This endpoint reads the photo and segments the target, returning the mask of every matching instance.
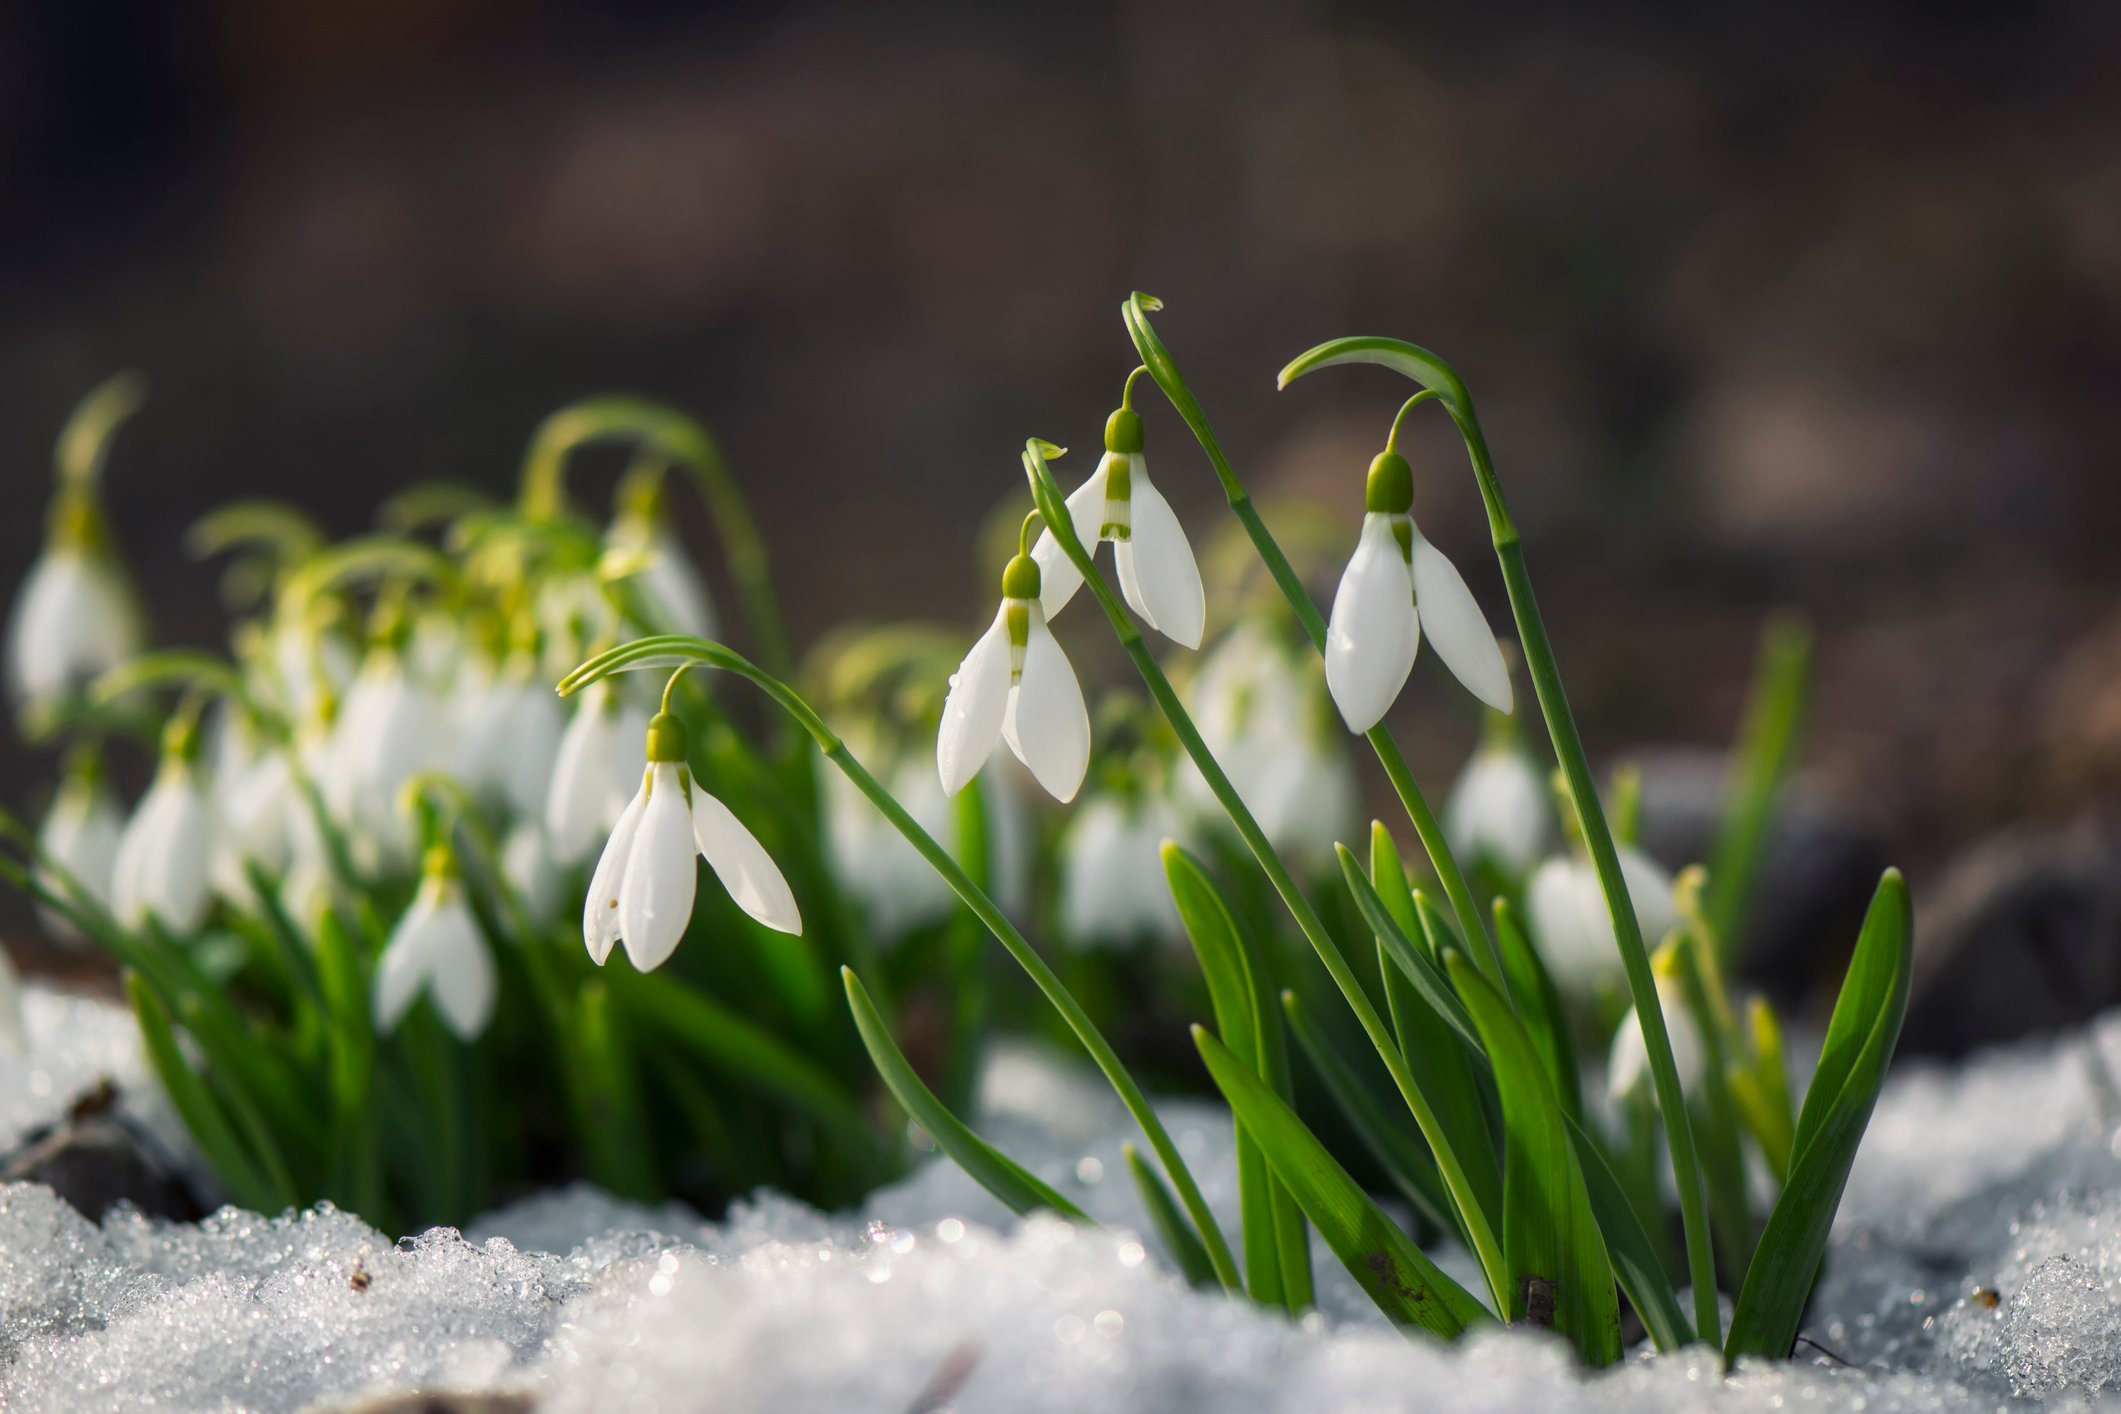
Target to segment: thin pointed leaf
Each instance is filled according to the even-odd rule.
[[[1897,1042],[1906,1011],[1912,959],[1912,919],[1905,883],[1897,870],[1887,870],[1876,892],[1830,1024],[1825,1050],[1801,1114],[1790,1175],[1761,1237],[1737,1301],[1725,1354],[1730,1358],[1751,1354],[1780,1359],[1789,1355],[1830,1234],[1833,1218]]]
[[[1618,1300],[1612,1263],[1592,1207],[1563,1112],[1553,1092],[1545,1066],[1509,1004],[1461,953],[1451,952],[1444,961],[1486,1044],[1502,1105],[1505,1148],[1503,1230],[1506,1262],[1514,1285],[1511,1318],[1541,1321],[1550,1311],[1552,1324],[1571,1340],[1585,1362],[1597,1368],[1617,1361],[1621,1353]]]
[[[238,1205],[262,1212],[273,1209],[272,1192],[203,1080],[191,1068],[179,1046],[167,1011],[138,971],[127,974],[126,985],[147,1056],[164,1090],[231,1197]]]
[[[1520,1015],[1547,1069],[1562,1107],[1572,1120],[1581,1121],[1581,1082],[1560,996],[1537,952],[1530,944],[1506,900],[1497,899],[1494,907],[1495,929],[1507,978],[1520,1006]]]
[[[1481,1041],[1462,1002],[1424,945],[1414,944],[1389,911],[1353,855],[1344,845],[1335,845],[1348,891],[1365,919],[1398,968],[1432,1010],[1443,1019],[1471,1050],[1480,1050]]]
[[[1202,1027],[1192,1028],[1196,1045],[1225,1099],[1257,1136],[1276,1173],[1329,1246],[1389,1320],[1452,1338],[1489,1316],[1478,1300],[1435,1266],[1356,1183],[1277,1095]]]
[[[901,1106],[954,1162],[1020,1217],[1041,1210],[1052,1210],[1078,1222],[1089,1223],[1088,1217],[1075,1205],[981,1138],[946,1108],[918,1076],[899,1049],[863,985],[851,969],[841,969],[852,1017],[877,1071]]]
[[[1673,1351],[1693,1342],[1695,1336],[1657,1249],[1597,1141],[1572,1118],[1568,1126],[1591,1206],[1605,1240],[1616,1278],[1660,1351]]]
[[[1130,1141],[1122,1145],[1126,1164],[1159,1237],[1181,1273],[1191,1286],[1201,1289],[1219,1288],[1219,1283],[1205,1249],[1159,1175],[1141,1156],[1136,1146]]]

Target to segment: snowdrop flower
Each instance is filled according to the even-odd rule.
[[[1583,1000],[1624,984],[1625,973],[1604,895],[1595,869],[1586,858],[1559,855],[1546,861],[1533,875],[1527,889],[1527,908],[1542,960],[1562,994]],[[1646,944],[1653,949],[1680,921],[1673,902],[1673,877],[1638,849],[1623,843],[1618,850],[1623,878]]]
[[[1092,475],[1066,501],[1077,537],[1088,551],[1107,539],[1115,545],[1115,563],[1124,599],[1149,625],[1186,648],[1198,648],[1205,626],[1205,594],[1192,548],[1174,511],[1149,479],[1144,456],[1142,419],[1131,407],[1132,376],[1122,406],[1109,417],[1105,433],[1106,451]],[[1042,611],[1047,620],[1057,615],[1082,585],[1082,575],[1048,530],[1043,531],[1032,553],[1043,575]]]
[[[423,990],[429,994],[446,1024],[466,1044],[482,1034],[492,1017],[497,987],[494,964],[463,890],[454,853],[444,844],[430,848],[419,892],[393,932],[378,962],[372,1007],[378,1031],[392,1032]]]
[[[447,713],[430,691],[408,675],[402,655],[387,645],[371,651],[341,705],[319,783],[329,807],[345,822],[365,868],[401,865],[409,859],[413,844],[411,823],[398,807],[403,786],[416,774],[442,765],[448,733]]]
[[[683,724],[666,710],[651,719],[647,732],[647,765],[640,788],[615,827],[593,873],[584,908],[584,940],[592,960],[603,966],[615,942],[622,941],[633,964],[644,973],[662,965],[675,949],[691,917],[697,880],[696,858],[703,855],[736,904],[757,921],[782,932],[800,934],[801,922],[796,902],[779,869],[750,832],[719,799],[694,785],[687,767],[687,735]]]
[[[111,905],[113,876],[125,824],[104,781],[100,756],[88,751],[69,761],[66,778],[38,830],[39,862],[36,869],[39,882],[64,898],[68,892],[60,878],[70,878],[96,905],[107,908]],[[40,910],[40,919],[52,937],[79,942],[81,934],[69,920],[49,910]]]
[[[645,475],[630,475],[619,493],[620,509],[606,535],[607,548],[639,554],[647,561],[634,580],[657,622],[656,630],[713,639],[717,623],[705,581],[688,557],[671,526],[663,504],[663,470],[658,466]]]
[[[215,812],[214,884],[224,897],[247,906],[255,901],[248,870],[252,863],[269,875],[283,873],[288,863],[294,814],[307,810],[297,791],[292,765],[285,751],[270,748],[258,740],[254,727],[229,721],[222,728],[213,775],[213,801]]]
[[[1019,552],[1003,573],[1003,601],[991,626],[966,655],[952,678],[938,735],[937,760],[944,793],[954,796],[983,767],[998,741],[1004,740],[1048,793],[1065,803],[1079,790],[1089,760],[1090,730],[1086,706],[1072,666],[1050,633],[1040,601],[1042,572],[1036,559]]]
[[[1452,849],[1469,861],[1483,860],[1509,877],[1520,878],[1534,866],[1547,837],[1551,805],[1548,784],[1522,745],[1501,732],[1492,731],[1455,783],[1446,804],[1445,827]]]
[[[856,902],[879,942],[894,942],[914,930],[948,917],[958,904],[955,893],[861,792],[839,772],[828,772],[823,782],[826,835],[837,881]],[[959,854],[955,813],[937,775],[920,760],[901,761],[886,777],[889,790],[921,828]]]
[[[1707,1074],[1707,1051],[1687,1003],[1683,982],[1677,972],[1677,954],[1662,949],[1653,960],[1657,994],[1683,1090],[1696,1092]],[[1647,1046],[1635,1011],[1630,1009],[1613,1037],[1608,1068],[1608,1093],[1617,1104],[1623,1102],[1639,1086],[1647,1086],[1650,1080]]]
[[[503,843],[501,860],[502,872],[533,920],[542,925],[556,917],[561,903],[561,876],[542,825],[532,820],[520,820],[511,828]]]
[[[587,688],[560,737],[544,809],[546,846],[555,862],[567,867],[589,860],[620,819],[639,783],[635,744],[646,735],[649,715],[622,695],[616,680],[604,679]]]
[[[1326,650],[1326,677],[1333,697],[1350,730],[1361,734],[1375,726],[1395,700],[1412,669],[1424,625],[1439,656],[1472,694],[1497,712],[1510,713],[1513,700],[1508,673],[1499,648],[1475,600],[1451,561],[1423,537],[1411,517],[1412,475],[1404,458],[1389,448],[1373,459],[1366,487],[1366,511],[1358,545],[1340,581],[1329,622]]]
[[[209,880],[213,813],[208,794],[197,767],[198,733],[195,723],[182,714],[169,725],[157,777],[124,829],[113,868],[112,908],[119,924],[138,929],[152,917],[179,937],[194,932],[205,918],[210,900]]]
[[[1355,772],[1332,722],[1316,663],[1255,622],[1240,623],[1206,658],[1187,695],[1196,728],[1276,850],[1307,859],[1330,858],[1335,839],[1344,838],[1358,805]],[[1181,768],[1180,787],[1189,801],[1212,820],[1223,818],[1211,791],[1189,758]]]
[[[549,790],[566,725],[561,701],[539,674],[538,660],[529,650],[519,649],[479,696],[470,716],[458,724],[466,749],[465,779],[480,795],[521,817],[535,817],[549,806]]]
[[[49,704],[140,651],[144,636],[140,615],[121,568],[109,549],[100,511],[83,493],[61,491],[46,548],[32,568],[16,602],[8,630],[7,663],[10,685],[19,699],[31,705]]]
[[[1096,796],[1074,815],[1061,839],[1060,907],[1063,930],[1069,942],[1082,947],[1135,943],[1146,939],[1176,936],[1183,927],[1163,869],[1162,843],[1181,834],[1183,827],[1174,808],[1163,797],[1109,793]]]

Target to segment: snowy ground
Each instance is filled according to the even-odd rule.
[[[1708,1357],[1641,1358],[1605,1375],[1581,1377],[1552,1340],[1499,1331],[1449,1349],[1384,1328],[1341,1273],[1321,1267],[1323,1314],[1295,1324],[1184,1287],[1133,1232],[1141,1217],[1120,1162],[1123,1117],[1088,1076],[1021,1053],[1004,1054],[987,1077],[985,1128],[1109,1225],[1094,1232],[1043,1219],[1018,1225],[944,1161],[873,1197],[861,1218],[834,1217],[767,1195],[711,1225],[679,1208],[639,1209],[585,1189],[546,1195],[489,1216],[464,1235],[440,1229],[395,1244],[351,1216],[327,1210],[271,1219],[229,1209],[198,1226],[157,1224],[125,1213],[93,1226],[39,1186],[0,1187],[0,1408],[19,1410],[333,1409],[409,1388],[515,1392],[549,1411],[802,1410],[1415,1410],[1988,1410],[2044,1399],[2068,1407],[2121,1393],[2121,1164],[2087,1078],[2082,1036],[1996,1053],[1958,1070],[1914,1069],[1893,1081],[1856,1172],[1808,1334],[1840,1360],[1749,1368],[1723,1381]],[[18,1137],[100,1073],[138,1076],[120,1014],[34,993],[30,1061],[0,1060],[0,1136]],[[1233,1208],[1226,1122],[1209,1106],[1177,1103],[1165,1113],[1220,1210]],[[2107,1052],[2121,1062],[2121,1017],[2101,1032]],[[150,1100],[143,1121],[167,1132]]]

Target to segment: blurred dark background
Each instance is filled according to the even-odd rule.
[[[1353,522],[1362,472],[1405,386],[1379,372],[1331,374],[1276,395],[1271,374],[1301,347],[1341,332],[1391,332],[1445,352],[1476,390],[1593,750],[1728,739],[1763,614],[1793,604],[1817,622],[1822,656],[1804,796],[1870,853],[1907,862],[1921,900],[1979,914],[1992,893],[1964,880],[1984,867],[2038,893],[2033,932],[2092,936],[2052,988],[2065,1002],[2121,986],[2121,873],[2102,814],[2121,763],[2121,467],[2121,8],[2089,2],[1986,9],[1747,2],[1710,7],[1213,3],[730,6],[446,0],[152,4],[17,0],[0,10],[0,211],[0,572],[16,582],[37,548],[52,437],[77,397],[114,368],[144,369],[154,397],[119,442],[107,481],[118,530],[169,641],[216,640],[215,574],[184,559],[178,532],[232,496],[282,494],[352,533],[391,489],[442,476],[507,489],[536,418],[573,396],[626,387],[678,401],[718,429],[774,547],[799,642],[849,615],[984,615],[975,528],[1020,486],[1014,453],[1029,432],[1089,447],[1132,361],[1117,305],[1135,287],[1167,300],[1160,327],[1256,492],[1319,495]],[[1422,523],[1503,617],[1470,478],[1436,418],[1415,437]],[[1473,737],[1473,721],[1425,669],[1403,710],[1411,750],[1438,793]],[[1221,520],[1211,475],[1174,416],[1150,408],[1151,466],[1200,537]],[[37,809],[50,767],[7,745],[8,801]],[[2070,841],[2077,871],[2048,893],[2058,848]]]

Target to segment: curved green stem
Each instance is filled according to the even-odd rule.
[[[692,473],[714,525],[761,657],[779,677],[793,675],[792,654],[771,580],[766,550],[744,497],[729,472],[717,443],[701,423],[666,405],[630,395],[608,395],[583,400],[549,415],[536,429],[527,454],[521,484],[520,509],[537,520],[556,518],[564,508],[564,476],[567,457],[576,448],[601,441],[631,440],[657,450]]]
[[[144,404],[147,390],[146,381],[137,371],[117,373],[93,389],[77,406],[62,430],[55,451],[55,476],[61,487],[93,495],[96,490],[114,431]]]
[[[1266,526],[1242,483],[1237,479],[1204,414],[1175,363],[1149,323],[1146,314],[1161,307],[1160,301],[1137,292],[1123,306],[1123,318],[1145,366],[1208,456],[1230,505],[1276,584],[1321,656],[1325,646],[1326,622],[1301,579]],[[1392,735],[1381,723],[1365,735],[1391,782],[1444,889],[1463,937],[1483,943],[1472,954],[1491,982],[1515,1003],[1506,982],[1499,948],[1442,829]]]
[[[1376,363],[1394,370],[1435,392],[1462,435],[1483,498],[1525,660],[1556,754],[1575,801],[1585,843],[1600,880],[1648,1052],[1651,1073],[1679,1195],[1699,1332],[1712,1344],[1721,1346],[1712,1240],[1708,1227],[1704,1187],[1683,1092],[1640,926],[1622,874],[1614,838],[1605,815],[1528,574],[1518,533],[1509,515],[1470,395],[1457,374],[1434,353],[1399,340],[1358,336],[1324,343],[1293,360],[1279,375],[1281,388],[1314,369],[1348,363]]]
[[[818,748],[914,847],[1014,958],[1067,1023],[1119,1097],[1156,1152],[1209,1251],[1219,1279],[1233,1293],[1243,1289],[1233,1253],[1171,1136],[1100,1030],[1045,961],[991,899],[950,855],[855,757],[803,697],[784,681],[722,645],[683,635],[667,635],[621,646],[589,660],[560,681],[557,689],[564,697],[615,671],[701,665],[736,673],[760,689],[813,739]]]
[[[1035,497],[1047,512],[1048,526],[1104,610],[1124,648],[1186,750],[1357,1017],[1433,1149],[1499,1311],[1510,1311],[1514,1293],[1491,1219],[1480,1202],[1398,1044],[1331,936],[1202,738],[1167,677],[1147,649],[1141,635],[1075,533],[1072,520],[1063,513],[1064,498],[1044,458],[1051,445],[1032,440],[1023,455]]]

